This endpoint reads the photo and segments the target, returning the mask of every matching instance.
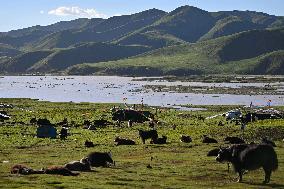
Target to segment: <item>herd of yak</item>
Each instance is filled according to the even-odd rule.
[[[274,142],[267,139],[268,138],[263,138],[261,142],[257,144],[255,143],[246,144],[243,139],[236,137],[227,137],[223,140],[228,143],[233,144],[229,147],[223,148],[216,148],[208,152],[207,156],[215,156],[217,162],[226,162],[231,163],[234,169],[238,173],[239,181],[241,183],[243,174],[248,170],[255,170],[260,168],[264,168],[265,176],[263,183],[269,183],[272,171],[275,171],[278,167],[278,162],[277,155],[274,148],[276,146]],[[78,175],[80,171],[92,171],[92,167],[97,167],[101,166],[106,167],[111,165],[115,165],[110,152],[93,152],[77,161],[72,161],[62,166],[55,166],[44,169],[36,170],[20,164],[14,165],[11,169],[11,173],[28,175],[29,174],[57,174],[67,176],[74,176]],[[138,134],[143,144],[149,139],[151,144],[167,144],[167,136],[159,137],[157,130],[153,129],[149,130],[139,130]],[[113,120],[121,121],[130,120],[130,117],[134,115],[138,119],[132,120],[135,122],[149,121],[147,112],[139,113],[135,111],[116,111],[113,115]],[[116,137],[113,141],[118,145],[136,145],[135,141],[126,138]],[[204,135],[202,142],[205,143],[219,143],[216,139]],[[192,142],[192,137],[183,134],[180,138],[180,142],[188,143]],[[94,144],[90,141],[85,141],[85,147],[94,147]],[[63,136],[67,136],[66,132]]]
[[[216,148],[208,152],[207,156],[215,156],[218,162],[227,162],[232,164],[234,169],[238,174],[240,183],[243,175],[247,170],[255,170],[260,168],[264,168],[265,176],[263,183],[268,183],[270,180],[271,173],[278,168],[278,162],[277,155],[274,149],[276,146],[274,142],[265,138],[258,144],[254,143],[246,144],[243,139],[236,137],[226,137],[224,141],[234,145],[224,148]],[[67,176],[77,176],[82,171],[92,171],[92,167],[98,167],[100,166],[107,167],[111,165],[115,165],[115,161],[113,161],[112,156],[110,152],[93,152],[77,161],[72,161],[62,166],[55,166],[44,169],[36,170],[20,164],[14,165],[11,169],[11,173],[28,175],[29,174],[57,174]],[[139,130],[139,136],[141,139],[143,144],[145,144],[146,140],[151,139],[150,144],[166,144],[167,137],[163,135],[160,139],[157,131],[152,129],[153,130]],[[116,137],[114,141],[118,145],[136,145],[135,141],[126,138]],[[202,142],[205,143],[219,143],[216,139],[204,135]],[[179,138],[181,142],[189,143],[193,141],[190,136],[183,135]],[[93,143],[89,141],[85,141],[85,147],[94,147]]]

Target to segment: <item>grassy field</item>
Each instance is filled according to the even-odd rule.
[[[265,174],[262,170],[253,171],[244,175],[243,183],[236,183],[236,175],[231,168],[228,173],[226,164],[217,163],[214,157],[206,157],[207,152],[212,149],[221,145],[225,146],[222,141],[228,135],[241,136],[240,128],[232,123],[226,123],[223,117],[202,121],[198,120],[198,116],[208,117],[237,107],[229,106],[206,106],[207,111],[193,112],[179,111],[171,109],[159,109],[157,117],[161,124],[156,127],[159,135],[168,135],[168,145],[152,145],[147,141],[145,145],[138,139],[138,128],[147,129],[149,123],[135,124],[132,128],[111,126],[93,131],[82,129],[83,120],[94,120],[102,118],[110,120],[110,109],[114,104],[70,103],[58,103],[44,102],[27,99],[0,99],[0,103],[14,104],[14,109],[7,109],[8,113],[12,116],[11,120],[0,123],[0,188],[120,188],[284,188],[284,144],[282,140],[284,136],[284,120],[271,120],[259,121],[249,124],[243,136],[247,142],[254,141],[258,142],[263,135],[275,140],[277,145],[275,149],[278,155],[279,169],[271,175],[271,184],[261,185]],[[30,167],[37,169],[54,165],[63,165],[68,162],[80,159],[92,151],[112,152],[113,158],[116,162],[116,166],[112,166],[108,168],[94,168],[92,172],[85,172],[76,177],[70,177],[54,175],[16,175],[10,174],[10,168],[15,164],[24,164]],[[64,141],[57,139],[46,139],[36,138],[36,126],[30,124],[29,119],[34,118],[47,118],[53,123],[58,123],[66,117],[73,124],[69,130],[70,136]],[[126,137],[135,140],[138,145],[130,146],[115,146],[113,141],[116,136]],[[215,138],[221,143],[209,145],[201,143],[201,137],[204,133]],[[182,143],[178,140],[181,134],[186,134],[192,136],[193,142],[189,144]],[[95,143],[95,147],[87,149],[84,145],[85,140],[90,140]],[[226,126],[217,126],[221,120]],[[173,129],[172,125],[176,125],[176,130]],[[146,167],[150,164],[152,169]],[[155,113],[153,109],[146,107]],[[284,107],[276,107],[283,110]]]

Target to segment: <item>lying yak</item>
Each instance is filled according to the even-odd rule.
[[[181,135],[180,140],[181,142],[188,143],[192,142],[192,138],[189,136],[185,135]]]
[[[88,158],[83,158],[79,161],[73,161],[68,163],[63,166],[71,171],[91,171],[91,166],[89,161]]]
[[[43,170],[45,174],[53,174],[67,176],[76,176],[80,174],[78,173],[74,173],[70,170],[65,167],[61,166],[53,166],[45,169],[41,169]]]
[[[116,145],[135,145],[135,141],[129,139],[119,138],[121,137],[116,137],[114,141],[115,143],[116,141]]]
[[[242,139],[238,137],[226,137],[224,140],[224,141],[229,143],[232,144],[245,144],[245,141]]]
[[[86,140],[84,144],[86,148],[87,146],[87,148],[94,147],[95,146],[93,142],[91,141]]]
[[[158,138],[158,134],[156,130],[151,130],[147,131],[139,130],[139,135],[143,143],[144,144],[145,144],[145,140],[148,139],[156,140]]]
[[[245,170],[255,170],[261,168],[263,168],[265,173],[265,178],[263,182],[264,183],[269,183],[272,171],[275,171],[278,167],[278,162],[277,155],[272,146],[265,144],[257,144],[249,145],[245,144],[241,144],[239,145],[234,145],[228,148],[224,148],[224,149],[221,148],[216,159],[219,162],[225,162],[223,161],[231,162],[233,166],[235,171],[239,174],[239,178],[238,182],[242,182],[242,176]]]
[[[207,135],[203,135],[203,139],[202,142],[204,143],[208,143],[206,144],[211,143],[218,143],[218,141],[216,139],[208,137]]]
[[[112,156],[110,152],[93,152],[87,155],[89,156],[85,157],[88,158],[89,161],[91,166],[94,167],[99,167],[101,166],[106,167],[110,164],[113,164],[114,166],[115,163],[112,158]]]
[[[20,174],[24,175],[35,174],[42,174],[45,172],[42,170],[35,170],[24,165],[20,164],[15,164],[17,165],[12,166],[11,171],[10,170],[11,174]]]
[[[152,144],[166,144],[167,138],[166,136],[162,136],[162,138],[153,139],[149,142]]]

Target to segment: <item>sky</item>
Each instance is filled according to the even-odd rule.
[[[248,10],[268,13],[268,14],[280,16],[284,16],[284,0],[0,0],[0,32],[4,32],[36,25],[47,25],[66,20],[71,20],[82,17],[89,18],[99,17],[104,18],[108,18],[112,16],[130,14],[140,12],[148,9],[155,8],[169,12],[180,6],[187,5],[194,6],[210,12],[225,10]]]

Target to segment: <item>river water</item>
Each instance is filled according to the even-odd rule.
[[[145,81],[132,81],[133,78],[129,77],[105,76],[5,76],[0,78],[0,98],[29,98],[55,102],[67,102],[71,101],[76,102],[114,103],[140,104],[142,100],[143,103],[153,106],[177,107],[178,109],[180,105],[194,104],[192,105],[248,105],[252,102],[254,105],[265,106],[270,99],[271,101],[271,106],[284,105],[284,95],[243,95],[221,94],[203,94],[168,92],[155,92],[151,90],[143,90],[143,85],[171,85],[212,86],[237,88],[243,86],[264,86],[268,83],[211,83],[189,82]],[[277,83],[280,88],[284,86],[284,83]]]

